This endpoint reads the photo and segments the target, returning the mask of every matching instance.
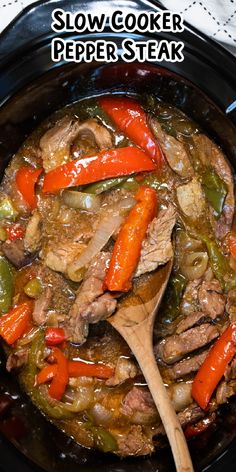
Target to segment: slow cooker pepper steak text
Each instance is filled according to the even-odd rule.
[[[79,102],[54,114],[29,136],[7,167],[0,189],[0,238],[1,244],[0,267],[0,333],[7,358],[7,370],[16,372],[22,386],[37,407],[51,420],[80,444],[123,456],[151,454],[162,441],[163,427],[137,362],[125,342],[106,320],[132,290],[132,285],[151,282],[150,274],[174,257],[172,274],[157,317],[154,333],[154,352],[165,384],[187,438],[195,436],[205,430],[216,418],[220,406],[236,393],[236,234],[234,230],[234,215],[235,205],[233,175],[229,164],[221,149],[191,120],[180,111],[150,95],[140,100],[124,96],[105,96]]]

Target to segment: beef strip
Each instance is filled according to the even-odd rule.
[[[177,326],[176,333],[178,334],[192,327],[196,324],[211,320],[214,320],[224,314],[225,302],[225,298],[219,281],[215,279],[208,281],[201,281],[198,279],[188,283],[181,304],[181,311],[185,316]]]
[[[88,323],[95,323],[108,316],[115,311],[116,305],[117,304],[116,300],[111,300],[111,297],[109,293],[103,295],[104,292],[103,287],[103,283],[106,271],[110,262],[111,254],[107,252],[101,252],[94,259],[87,271],[84,277],[84,279],[77,293],[76,299],[69,313],[69,320],[66,328],[68,332],[70,340],[76,343],[82,344],[86,339],[88,332]],[[95,311],[93,314],[93,308]]]
[[[97,145],[100,150],[104,149],[108,149],[112,147],[113,144],[110,132],[102,125],[98,123],[96,119],[91,118],[82,123],[79,128],[79,135],[84,132],[90,133],[94,139]]]
[[[226,403],[228,399],[229,398],[234,395],[236,394],[236,381],[235,379],[227,382],[225,381],[221,381],[221,382],[217,388],[216,393],[216,401],[218,405],[221,404]]]
[[[19,269],[33,262],[33,260],[37,257],[37,253],[36,252],[32,253],[28,253],[25,251],[24,244],[23,240],[19,239],[12,241],[8,240],[3,243],[1,247],[2,251],[9,261],[18,269]]]
[[[40,249],[41,237],[41,219],[40,215],[36,209],[32,215],[29,220],[27,225],[26,228],[24,239],[24,246],[26,250],[27,251],[31,253],[38,251]]]
[[[165,369],[166,374],[172,379],[175,380],[183,377],[197,371],[204,361],[209,350],[205,350],[205,351],[192,357],[188,359],[185,359],[179,362],[178,362],[172,366]]]
[[[182,427],[183,428],[184,428],[189,424],[194,424],[205,416],[205,412],[198,406],[194,403],[191,404],[191,405],[184,410],[178,413],[178,418]],[[156,436],[161,435],[165,435],[166,433],[164,428],[162,424],[155,429],[154,434]]]
[[[124,357],[119,357],[119,358],[116,365],[114,374],[111,378],[106,381],[106,385],[110,386],[114,386],[118,385],[122,383],[126,380],[134,378],[138,374],[138,370],[136,366],[131,360]]]
[[[233,289],[228,292],[227,297],[226,307],[226,311],[229,315],[230,320],[231,322],[235,322],[236,320],[236,289]]]
[[[38,326],[45,324],[47,320],[48,311],[52,301],[53,293],[52,287],[49,286],[44,289],[42,293],[36,301],[35,300],[34,309],[32,315],[33,320]]]
[[[205,416],[205,414],[201,408],[195,404],[193,402],[193,404],[186,408],[185,410],[178,413],[178,418],[182,427],[183,428],[187,426],[189,424],[193,424],[195,423]]]
[[[218,280],[215,279],[209,282],[203,281],[198,290],[198,297],[201,310],[207,315],[214,319],[219,316],[223,315],[225,306],[225,297],[222,290],[220,283]]]
[[[117,302],[110,293],[107,292],[99,297],[90,304],[88,306],[86,309],[84,309],[81,315],[81,318],[85,320],[89,323],[96,323],[101,320],[105,319],[111,315],[115,310],[116,308]]]
[[[156,357],[168,364],[172,364],[184,357],[187,354],[194,351],[199,348],[204,346],[208,344],[220,334],[216,326],[215,326],[206,323],[199,326],[190,329],[178,335],[175,334],[164,339],[157,344],[154,348],[155,353]]]
[[[181,320],[178,324],[176,330],[176,334],[179,334],[183,332],[188,330],[188,329],[193,327],[196,325],[209,321],[209,316],[205,315],[205,313],[203,313],[199,311],[200,312],[194,312],[191,314],[190,314]]]
[[[166,158],[169,165],[173,171],[182,177],[189,177],[193,176],[194,172],[190,159],[183,143],[179,141],[174,137],[166,133],[162,128],[157,119],[152,116],[149,117],[149,122],[152,129],[159,142],[160,142]]]
[[[235,357],[229,365],[228,365],[224,374],[225,380],[227,381],[236,379],[236,359]]]
[[[17,351],[10,354],[7,359],[6,366],[6,370],[10,372],[12,369],[19,368],[26,364],[28,360],[28,348],[24,347],[21,349],[17,350]]]
[[[121,456],[140,456],[150,454],[154,451],[154,446],[152,440],[147,438],[147,437],[143,432],[141,425],[132,425],[130,429],[124,434],[117,436],[117,442],[119,454]]]
[[[218,220],[215,219],[213,209],[211,209],[211,223],[216,235],[217,239],[223,239],[224,237],[231,229],[235,206],[233,174],[229,165],[222,152],[219,147],[206,136],[201,134],[193,136],[194,147],[192,147],[192,151],[203,164],[206,168],[212,166],[215,171],[226,184],[228,192],[225,199],[221,216]]]
[[[61,119],[51,128],[43,135],[40,141],[40,147],[42,154],[43,166],[45,171],[48,172],[53,169],[69,161],[70,157],[70,147],[73,141],[77,135],[79,131],[79,120],[74,121],[70,117],[66,116]]]
[[[166,263],[173,255],[173,250],[171,242],[171,234],[176,221],[175,211],[173,206],[170,204],[166,210],[161,210],[157,218],[154,218],[150,224],[147,232],[147,236],[143,243],[139,262],[134,276],[137,277],[145,273],[155,270],[158,266]]]
[[[190,218],[193,220],[197,220],[203,215],[206,208],[204,194],[199,181],[194,177],[191,181],[185,184],[180,186],[176,188],[177,200],[180,208],[186,217]]]
[[[193,282],[188,288],[188,290],[193,289],[193,296],[197,305],[198,302],[199,311],[193,312],[188,314],[181,320],[176,329],[176,333],[179,334],[194,326],[194,325],[203,323],[210,320],[214,320],[224,314],[225,302],[225,298],[219,280],[214,279],[209,282],[204,281],[196,286],[193,285]],[[185,301],[186,299],[186,291],[185,293]]]
[[[123,415],[127,417],[131,423],[138,424],[154,424],[157,420],[159,416],[155,406],[154,402],[150,393],[146,388],[139,388],[134,386],[125,396],[121,402],[120,411]]]
[[[57,245],[53,243],[49,243],[49,245],[45,248],[43,257],[45,262],[46,266],[55,271],[63,273],[68,276],[67,272],[68,268],[71,264],[83,251],[87,245],[80,241],[76,242],[76,241],[61,240]]]

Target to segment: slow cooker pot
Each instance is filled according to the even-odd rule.
[[[130,11],[159,11],[164,8],[156,1],[138,0],[119,0],[115,2],[90,0],[54,0],[38,2],[27,8],[0,36],[0,172],[2,176],[10,158],[35,126],[54,111],[81,98],[107,93],[128,93],[134,95],[151,92],[181,109],[197,121],[210,136],[222,147],[232,164],[236,167],[236,60],[225,50],[186,23],[184,32],[178,34],[168,33],[152,34],[130,33],[113,33],[107,26],[102,33],[93,34],[86,31],[78,37],[81,41],[107,39],[116,43],[120,49],[122,40],[128,36],[136,40],[146,41],[151,38],[183,41],[185,46],[184,52],[185,60],[181,63],[135,63],[127,64],[121,61],[113,64],[89,63],[55,63],[51,61],[50,46],[51,40],[56,34],[51,29],[51,14],[54,8],[59,7],[67,11],[111,12],[115,10]],[[0,424],[2,438],[0,444],[1,457],[0,470],[14,471],[18,470],[29,471],[43,470],[60,472],[65,470],[86,472],[101,471],[105,472],[172,471],[174,467],[169,448],[159,452],[152,457],[121,460],[111,455],[106,455],[80,447],[49,423],[31,404],[24,394],[20,391],[16,381],[4,368],[4,358],[2,355],[0,398],[3,392],[9,393],[14,400],[8,411],[7,416]],[[229,472],[235,470],[236,454],[236,402],[232,401],[224,407],[222,415],[216,425],[190,445],[196,471],[209,466],[211,471],[221,471],[225,466]],[[76,39],[76,35],[65,33],[59,35],[65,39]],[[1,426],[9,421],[13,425],[11,430]]]

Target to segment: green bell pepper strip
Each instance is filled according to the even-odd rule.
[[[196,239],[201,239],[205,243],[207,250],[211,267],[214,274],[221,284],[222,288],[227,292],[232,289],[236,287],[236,274],[232,270],[229,264],[229,262],[225,255],[221,251],[218,246],[216,242],[210,239],[204,235],[198,235]]]
[[[224,204],[225,198],[227,194],[227,186],[223,180],[219,176],[211,167],[202,175],[201,181],[206,197],[208,201],[214,210],[216,219],[220,218]]]
[[[7,240],[8,236],[6,230],[2,227],[0,227],[0,241],[4,241],[3,242]]]
[[[181,298],[187,283],[186,277],[179,273],[179,274],[172,275],[170,280],[166,294],[163,301],[164,307],[162,317],[163,321],[167,323],[171,322],[179,315]]]
[[[13,271],[9,263],[5,257],[1,256],[0,257],[0,315],[7,313],[12,303],[13,291]]]
[[[14,207],[12,201],[8,198],[7,197],[0,200],[0,220],[2,220],[6,218],[8,218],[12,220],[15,220],[18,214],[18,213]]]
[[[44,385],[40,386],[35,386],[35,380],[38,369],[36,364],[39,353],[43,353],[45,344],[44,337],[45,333],[42,330],[37,337],[32,341],[31,347],[29,351],[27,370],[24,374],[24,378],[26,379],[27,388],[31,395],[33,402],[46,414],[51,418],[60,419],[70,418],[74,416],[73,405],[69,405],[51,398],[48,393],[47,386]]]
[[[43,288],[41,283],[39,279],[35,278],[34,278],[28,282],[24,287],[24,290],[25,294],[31,298],[38,298],[41,293]]]
[[[115,178],[107,179],[103,181],[96,182],[92,184],[87,186],[83,189],[85,191],[84,192],[92,194],[99,194],[109,190],[121,184],[127,180],[127,177],[122,177],[118,178]]]
[[[94,446],[98,448],[100,450],[104,452],[111,452],[117,450],[118,446],[116,440],[112,434],[103,428],[98,426],[92,426],[88,429],[93,433],[94,442]]]
[[[139,181],[134,177],[129,177],[124,183],[119,186],[122,188],[124,188],[128,190],[135,191],[141,186],[139,185],[147,186],[154,189],[154,190],[158,190],[160,188],[161,184],[156,175],[152,173],[148,175],[143,179],[144,180]]]

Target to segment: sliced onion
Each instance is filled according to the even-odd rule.
[[[171,399],[171,401],[173,405],[176,412],[178,412],[184,409],[188,406],[193,402],[193,400],[191,396],[192,383],[188,382],[180,382],[170,386],[168,389],[168,393]]]
[[[107,243],[112,236],[118,229],[123,221],[123,217],[116,211],[111,211],[106,214],[100,221],[96,231],[85,250],[81,254],[76,261],[69,265],[67,271],[69,278],[73,281],[81,281],[81,269],[89,264],[89,263],[103,248]]]
[[[193,252],[195,253],[190,253],[186,255],[182,262],[181,266],[181,270],[184,276],[185,276],[190,280],[201,278],[205,272],[207,268],[208,262],[208,256],[206,252]]]
[[[119,201],[112,205],[107,205],[107,212],[108,211],[113,211],[117,212],[121,214],[124,214],[132,208],[136,202],[136,201],[132,196],[128,196],[119,200]],[[103,208],[106,208],[106,206],[105,204]]]
[[[101,197],[98,195],[91,194],[79,192],[80,191],[65,190],[62,195],[63,202],[69,207],[72,208],[84,210],[92,212],[95,212],[99,210],[101,205]]]
[[[19,340],[18,339],[17,346],[17,347],[21,347],[26,345],[33,341],[33,340],[38,334],[40,330],[40,327],[33,327],[32,329]]]
[[[90,411],[96,424],[99,425],[107,425],[111,421],[113,414],[112,416],[112,412],[99,403],[96,403],[92,408]]]

